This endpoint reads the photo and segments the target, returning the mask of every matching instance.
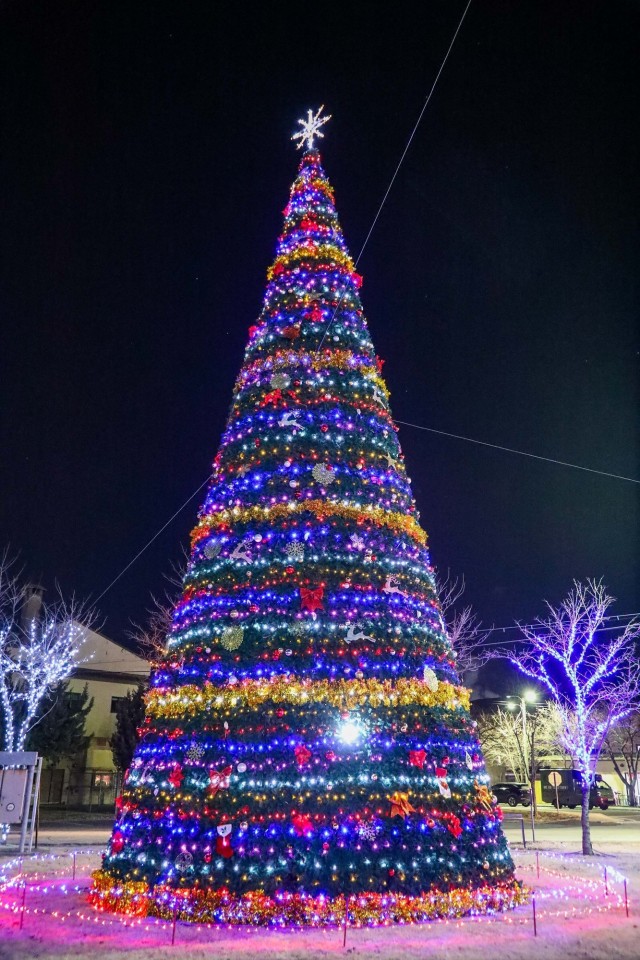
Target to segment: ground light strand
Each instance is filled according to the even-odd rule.
[[[34,855],[28,858],[18,857],[4,865],[0,873],[5,875],[0,881],[0,893],[24,889],[20,902],[0,902],[0,908],[19,919],[22,930],[26,915],[51,917],[63,923],[74,920],[104,927],[141,930],[146,932],[169,930],[173,927],[175,941],[175,920],[127,915],[113,915],[106,917],[98,911],[85,911],[84,907],[76,910],[26,905],[26,891],[33,893],[57,893],[64,899],[82,892],[85,888],[82,883],[74,884],[60,880],[46,885],[26,883],[29,875],[22,872],[25,861],[50,861],[83,855],[95,856],[95,850],[81,850],[58,855]],[[537,911],[538,920],[560,918],[577,918],[612,912],[616,908],[625,909],[628,918],[627,878],[610,864],[605,865],[605,903],[593,903],[602,889],[602,879],[579,877],[556,870],[540,863],[522,862],[518,867],[524,872],[536,872],[559,878],[563,885],[557,889],[531,889],[538,902],[548,903],[548,907]],[[531,920],[524,912],[517,915],[481,915],[452,918],[445,917],[425,923],[398,924],[429,930],[445,927],[461,930],[472,924],[507,924],[511,927],[529,925]],[[205,922],[188,925],[197,933],[203,931],[233,932],[236,928],[227,924]],[[606,870],[610,881],[624,884],[624,898],[606,885]],[[545,858],[567,864],[567,859],[560,854],[545,852]],[[584,909],[568,902],[573,893],[585,903]],[[17,875],[7,881],[6,874],[9,867],[18,868]],[[264,930],[247,928],[247,933],[263,934]],[[364,929],[367,925],[353,924],[351,930]],[[600,864],[582,864],[599,871]],[[269,932],[275,935],[284,931],[274,929]]]

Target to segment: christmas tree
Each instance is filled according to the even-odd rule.
[[[314,925],[341,921],[347,905],[352,923],[404,922],[504,909],[523,899],[492,796],[469,710],[469,693],[460,683],[434,585],[433,570],[389,407],[389,395],[367,327],[359,294],[361,281],[343,239],[330,186],[314,144],[327,118],[310,112],[295,136],[304,151],[289,199],[259,318],[252,328],[210,485],[193,533],[190,560],[163,657],[153,673],[141,739],[127,774],[114,831],[89,896],[98,907],[216,922]]]

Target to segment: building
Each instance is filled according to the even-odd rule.
[[[64,762],[54,769],[44,765],[41,782],[40,799],[41,804],[59,804],[88,809],[113,805],[119,786],[110,745],[116,722],[116,706],[118,701],[147,681],[150,671],[149,663],[131,651],[95,631],[87,630],[82,650],[83,661],[69,680],[66,690],[69,696],[81,696],[86,684],[89,697],[94,699],[86,720],[85,731],[88,738],[86,750],[83,755]]]

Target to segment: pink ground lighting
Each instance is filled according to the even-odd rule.
[[[84,850],[69,854],[26,857],[5,862],[0,868],[0,956],[15,958],[40,957],[109,959],[117,953],[126,953],[129,960],[139,960],[153,951],[154,958],[175,956],[177,949],[193,958],[215,953],[241,960],[254,960],[258,950],[286,960],[311,960],[343,951],[344,928],[275,931],[253,927],[225,927],[125,916],[98,912],[86,904],[91,872],[99,864],[99,852]],[[636,929],[631,894],[632,882],[612,864],[568,854],[529,851],[514,853],[518,876],[535,894],[532,902],[507,913],[463,919],[431,921],[423,924],[372,928],[347,927],[347,948],[364,953],[372,951],[386,960],[451,953],[466,960],[490,954],[498,936],[502,953],[513,960],[545,956],[580,957],[632,957],[637,953]],[[535,906],[537,932],[534,932],[533,902]]]

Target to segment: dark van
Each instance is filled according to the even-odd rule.
[[[558,808],[565,807],[574,809],[582,804],[582,780],[580,772],[574,769],[556,768],[540,768],[539,773],[541,784],[541,794],[543,802],[549,803]],[[595,774],[595,778],[591,788],[589,808],[597,807],[605,811],[609,806],[615,805],[615,797],[612,789],[600,774]]]

